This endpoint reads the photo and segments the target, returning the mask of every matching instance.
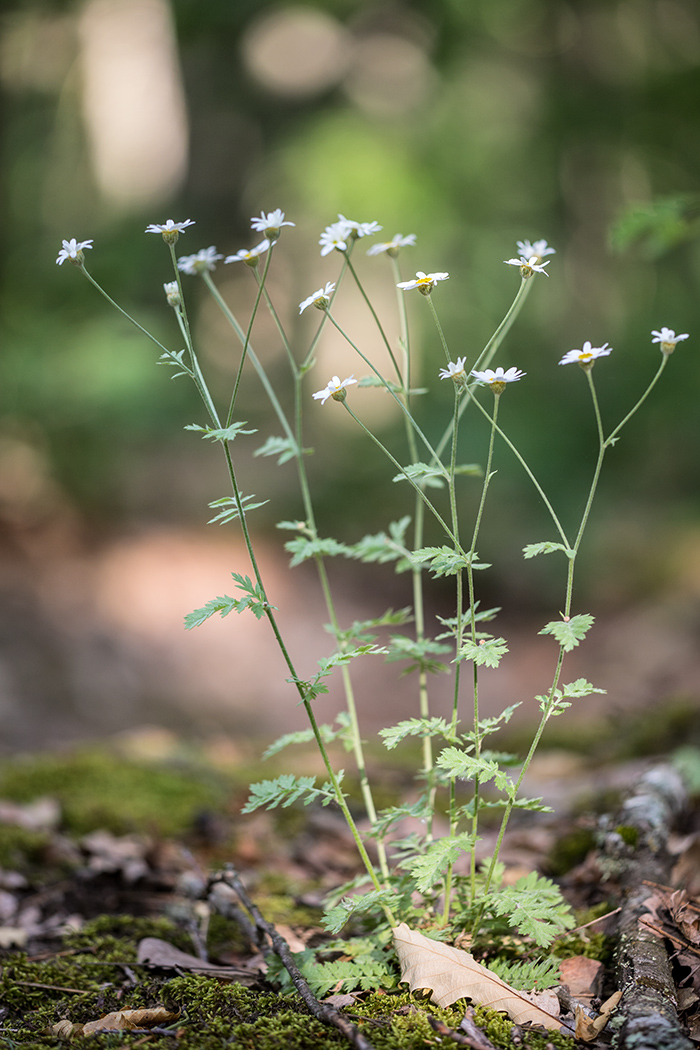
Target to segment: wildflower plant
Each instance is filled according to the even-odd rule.
[[[363,874],[329,899],[325,927],[337,934],[352,915],[364,916],[370,928],[410,920],[444,928],[444,937],[467,929],[475,936],[484,925],[511,927],[545,947],[574,921],[553,883],[535,874],[505,886],[499,854],[513,810],[543,811],[542,800],[522,797],[522,784],[549,720],[590,694],[604,692],[584,679],[566,680],[566,656],[586,638],[595,618],[575,606],[575,570],[606,454],[656,385],[678,343],[688,338],[664,327],[651,333],[662,357],[646,388],[616,426],[606,430],[596,392],[593,367],[614,352],[608,343],[566,351],[559,364],[578,363],[584,373],[596,426],[598,455],[577,529],[565,529],[552,501],[507,433],[507,402],[526,395],[527,374],[515,366],[492,365],[528,297],[536,275],[545,275],[556,251],[543,240],[517,242],[518,256],[505,262],[520,269],[520,281],[509,309],[483,348],[460,346],[461,356],[452,356],[433,300],[450,293],[449,273],[417,271],[414,279],[403,280],[399,262],[404,249],[414,249],[415,236],[399,234],[362,252],[373,260],[365,266],[390,266],[396,290],[401,338],[393,345],[354,264],[357,242],[382,231],[377,222],[357,222],[342,215],[322,232],[319,244],[332,278],[299,303],[299,314],[313,307],[320,312],[309,347],[295,345],[266,285],[279,237],[293,236],[293,223],[278,208],[251,219],[251,231],[265,240],[225,257],[223,265],[244,261],[256,292],[250,317],[241,322],[218,290],[214,273],[223,256],[214,245],[177,258],[175,246],[181,234],[191,235],[192,220],[149,225],[146,232],[160,233],[171,256],[173,279],[163,286],[167,305],[173,310],[182,348],[168,349],[117,305],[86,268],[85,252],[94,242],[64,241],[56,263],[70,260],[102,295],[160,349],[160,362],[196,385],[208,419],[187,428],[221,447],[231,490],[211,504],[215,522],[231,523],[242,531],[250,565],[233,572],[234,594],[214,598],[184,618],[188,629],[233,612],[267,620],[287,667],[287,678],[306,714],[309,728],[283,736],[268,748],[268,757],[298,743],[315,741],[324,762],[325,779],[287,774],[252,785],[245,812],[300,803],[338,806],[356,843]],[[508,651],[508,641],[491,629],[498,610],[480,608],[478,574],[488,569],[478,552],[484,510],[494,476],[497,447],[505,445],[515,469],[523,470],[543,503],[553,534],[524,548],[524,559],[555,553],[562,557],[561,611],[539,630],[556,642],[550,677],[532,703],[539,716],[529,749],[522,759],[494,750],[490,739],[509,721],[518,703],[487,719],[479,709],[482,668],[498,668]],[[281,468],[293,462],[299,482],[299,520],[279,522],[292,565],[314,562],[335,645],[310,678],[303,677],[283,635],[259,562],[250,520],[265,500],[240,491],[237,450],[253,438],[239,403],[241,375],[252,367],[270,402],[279,430],[254,451],[256,455],[275,456]],[[348,544],[321,533],[306,466],[304,415],[334,401],[325,410],[346,412],[365,440],[380,450],[397,489],[398,517]],[[367,768],[352,676],[354,661],[370,656],[408,662],[415,699],[411,715],[379,732],[388,751],[412,740],[420,740],[419,797],[378,811]],[[334,557],[388,565],[407,575],[407,609],[382,612],[362,623],[342,624],[336,610],[328,565]],[[229,324],[238,359],[233,389],[222,406],[212,396],[193,337],[182,282],[183,274],[202,281]],[[405,294],[416,289],[426,300],[436,331],[433,380],[445,402],[445,429],[437,442],[421,426],[418,392],[414,388]],[[387,370],[339,323],[333,304],[347,282],[356,284],[389,358]],[[259,310],[270,310],[286,354],[294,398],[280,397],[254,347],[253,334]],[[389,448],[362,418],[353,398],[358,385],[382,388],[398,408],[403,424],[403,439]],[[356,354],[363,378],[332,376],[320,390],[313,370],[318,342],[327,325],[336,329]],[[348,804],[341,771],[334,768],[328,745],[341,741],[352,756],[364,806],[362,832]],[[455,612],[433,631],[426,618],[425,590],[431,577],[453,580]],[[319,723],[317,702],[332,675],[340,676],[346,707],[333,726]],[[460,446],[484,420],[490,436],[483,470],[460,460]],[[480,865],[475,852],[484,815],[496,807],[502,814],[492,857]],[[449,717],[437,717],[431,708],[432,676],[452,669],[452,703]],[[480,487],[474,518],[464,521],[457,496],[464,486]],[[398,839],[405,819],[419,820],[423,832]],[[447,814],[447,832],[437,832],[436,814]],[[429,519],[441,542],[427,545]]]

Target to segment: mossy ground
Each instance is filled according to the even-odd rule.
[[[242,1050],[310,1050],[343,1048],[348,1045],[341,1034],[312,1018],[297,995],[282,995],[272,990],[256,990],[202,976],[175,976],[141,966],[136,962],[138,941],[145,936],[157,936],[188,949],[187,937],[169,920],[105,916],[87,925],[81,932],[67,935],[58,952],[47,958],[33,960],[20,953],[5,953],[0,986],[6,1013],[0,1028],[0,1047],[62,1047],[66,1043],[50,1033],[51,1027],[65,1018],[77,1024],[97,1019],[108,1012],[161,1005],[180,1013],[169,1034],[162,1032],[149,1034],[146,1045],[155,1050],[170,1050],[175,1043],[180,1050],[216,1050],[231,1044]],[[404,991],[384,993],[380,990],[359,999],[347,1012],[377,1050],[418,1050],[441,1043],[428,1023],[428,1013],[456,1029],[464,1013],[464,1002],[443,1010],[422,998]],[[511,1023],[501,1015],[477,1007],[475,1020],[497,1047],[511,1047]],[[70,1040],[74,1047],[126,1047],[144,1045],[144,1033],[104,1034]],[[522,1045],[540,1050],[549,1045],[562,1049],[574,1047],[573,1041],[558,1035],[527,1032]]]

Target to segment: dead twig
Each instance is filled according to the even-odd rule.
[[[460,1024],[461,1032],[452,1029],[432,1016],[428,1015],[429,1024],[439,1037],[448,1038],[457,1044],[468,1047],[472,1050],[496,1050],[494,1045],[485,1034],[473,1021],[473,1011],[469,1009]]]
[[[232,865],[226,865],[223,871],[214,875],[210,881],[209,886],[222,882],[233,889],[244,907],[250,915],[257,929],[268,937],[274,950],[286,968],[297,991],[312,1015],[322,1022],[336,1028],[356,1050],[373,1050],[372,1045],[354,1024],[335,1008],[318,1000],[314,995],[295,963],[289,945],[272,924],[267,921],[249,897],[240,880],[238,873]]]

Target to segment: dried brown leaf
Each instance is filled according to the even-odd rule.
[[[172,1012],[163,1007],[130,1009],[110,1013],[95,1021],[84,1024],[82,1034],[87,1035],[103,1031],[128,1031],[136,1029],[150,1028],[171,1023],[178,1018],[180,1012]]]
[[[150,937],[140,940],[138,947],[137,959],[139,963],[157,966],[167,969],[175,969],[203,973],[225,979],[235,980],[241,983],[254,983],[255,977],[246,969],[233,966],[222,966],[208,962],[175,947],[170,943],[158,938]]]
[[[618,1004],[622,995],[621,991],[617,991],[602,1005],[599,1015],[594,1018],[587,1014],[581,1006],[576,1007],[575,1020],[575,1038],[585,1042],[594,1042],[605,1027]]]
[[[450,1005],[460,998],[468,998],[477,1003],[505,1013],[518,1024],[533,1023],[556,1031],[560,1026],[559,1018],[554,1013],[543,1009],[509,986],[466,952],[433,940],[409,928],[403,923],[394,929],[394,940],[402,971],[402,980],[408,983],[411,990],[431,989],[434,1002],[443,1007]]]

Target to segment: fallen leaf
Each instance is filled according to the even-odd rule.
[[[598,994],[602,982],[604,967],[601,962],[584,956],[574,956],[562,960],[559,967],[561,981],[568,986],[571,995],[575,998],[586,996],[590,997]]]
[[[477,1003],[505,1013],[518,1024],[534,1023],[556,1031],[561,1024],[557,1016],[531,1002],[524,994],[513,989],[466,952],[433,940],[409,928],[403,923],[393,930],[395,944],[401,967],[402,981],[407,982],[411,990],[428,989],[432,991],[432,999],[441,1007],[449,1006],[460,998],[468,998]]]
[[[611,1015],[617,1006],[622,996],[622,991],[617,991],[602,1005],[598,1016],[594,1018],[587,1014],[582,1006],[577,1006],[575,1016],[575,1038],[585,1042],[592,1042],[597,1039],[599,1035],[606,1026]]]
[[[103,1031],[125,1031],[146,1028],[168,1024],[178,1018],[180,1012],[172,1012],[163,1007],[157,1007],[119,1011],[110,1013],[97,1020],[84,1024],[82,1034],[87,1035]]]
[[[255,975],[248,970],[240,967],[228,966],[221,966],[206,961],[178,949],[168,942],[155,937],[148,937],[141,940],[138,945],[137,959],[139,963],[157,966],[167,969],[178,969],[207,974],[221,978],[251,984],[255,982]]]

